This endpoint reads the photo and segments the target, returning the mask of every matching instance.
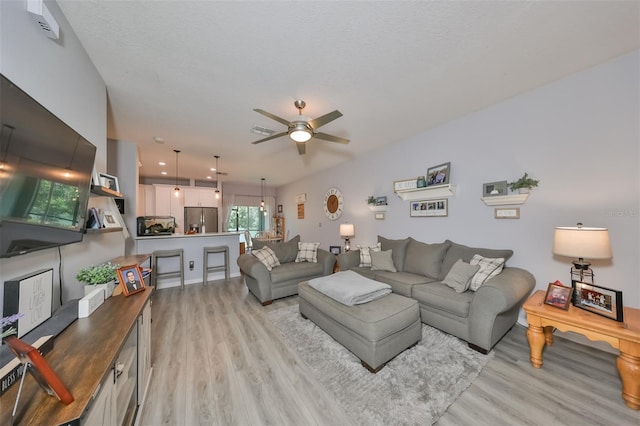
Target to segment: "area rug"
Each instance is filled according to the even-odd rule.
[[[467,343],[427,325],[422,324],[422,340],[416,345],[397,356],[375,375],[362,367],[359,359],[312,322],[300,317],[298,305],[271,311],[269,317],[284,337],[289,347],[293,348],[318,379],[335,397],[356,424],[367,425],[432,425],[473,381],[493,356],[493,351],[487,356],[468,348]]]

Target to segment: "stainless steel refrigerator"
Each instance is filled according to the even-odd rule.
[[[184,228],[185,232],[194,230],[198,233],[209,233],[218,232],[218,211],[217,207],[184,207],[184,216],[185,224]]]

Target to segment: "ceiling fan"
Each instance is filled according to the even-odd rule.
[[[299,111],[299,115],[296,120],[289,121],[261,109],[254,109],[254,111],[281,123],[288,127],[287,131],[272,135],[251,143],[256,144],[281,137],[287,135],[295,142],[300,155],[305,154],[306,150],[306,142],[312,138],[320,139],[343,144],[348,144],[350,140],[343,138],[316,131],[319,128],[342,116],[338,109],[334,111],[312,120],[308,119],[302,115],[302,110],[307,104],[302,100],[295,100],[294,105]]]

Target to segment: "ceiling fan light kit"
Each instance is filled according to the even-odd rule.
[[[305,143],[314,137],[318,139],[345,144],[349,143],[348,139],[343,138],[315,131],[319,128],[342,116],[338,109],[334,111],[312,120],[302,115],[302,110],[307,104],[302,100],[296,100],[293,105],[298,109],[299,115],[295,121],[289,121],[261,109],[255,109],[253,110],[288,127],[287,131],[272,135],[251,143],[256,144],[261,143],[287,135],[295,142],[300,155],[305,154],[306,150]]]

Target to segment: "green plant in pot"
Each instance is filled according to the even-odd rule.
[[[526,171],[523,176],[517,180],[509,183],[509,188],[513,191],[517,190],[521,193],[528,193],[530,189],[538,186],[540,180],[536,180],[529,177]]]
[[[366,201],[367,201],[367,204],[372,205],[376,205],[376,197],[372,195],[368,197]]]
[[[105,299],[111,296],[118,278],[116,272],[120,265],[108,262],[103,264],[83,268],[77,273],[76,278],[78,281],[85,284],[85,295],[86,295],[97,288],[102,288],[105,293]]]

